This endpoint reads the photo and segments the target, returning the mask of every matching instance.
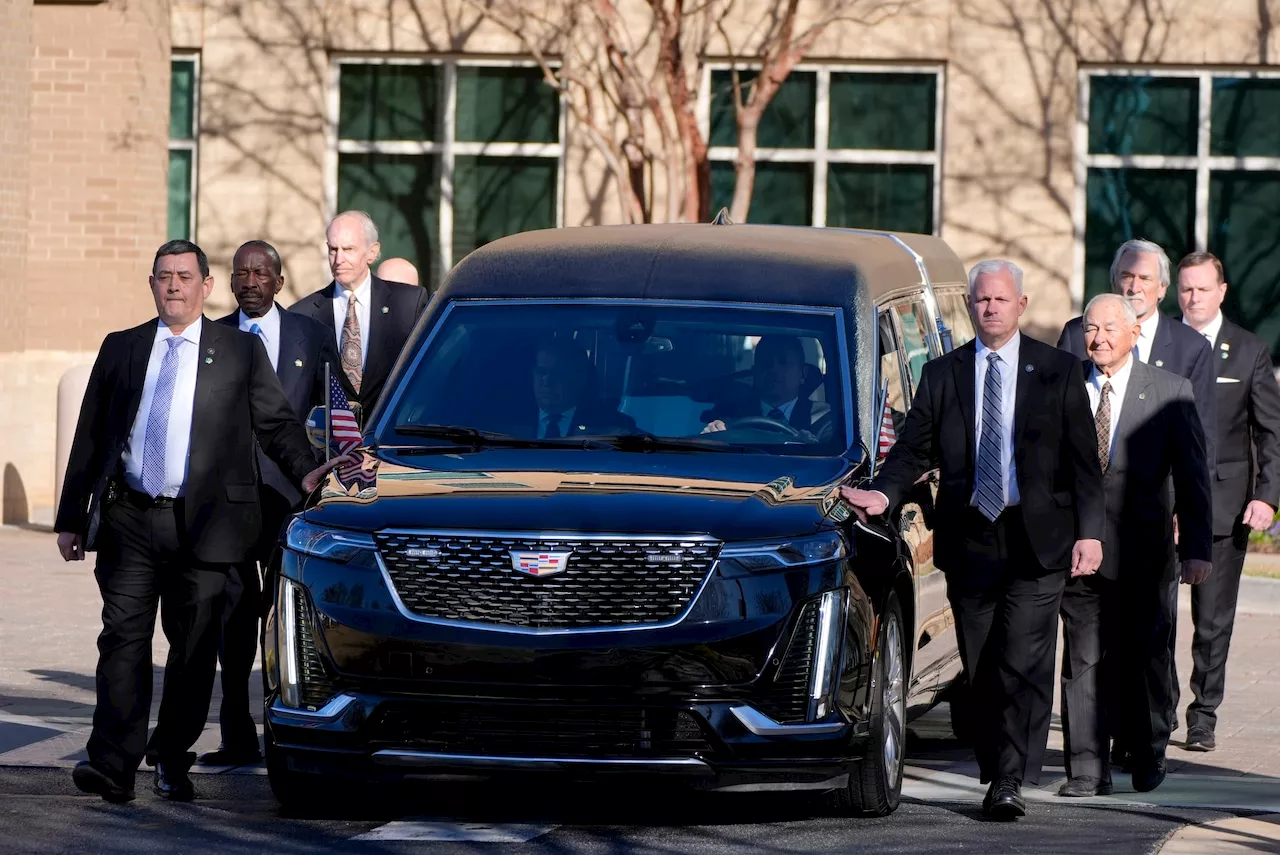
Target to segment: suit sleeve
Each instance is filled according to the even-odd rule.
[[[422,315],[430,299],[430,295],[427,289],[419,286],[413,311],[413,316],[415,320]]]
[[[937,362],[927,364],[904,424],[879,471],[867,489],[879,491],[887,497],[891,509],[898,506],[906,494],[922,474],[936,467],[934,441],[934,420],[941,415],[935,413],[933,397],[930,386]]]
[[[1064,466],[1071,474],[1076,520],[1076,539],[1104,540],[1105,514],[1103,479],[1099,461],[1096,426],[1092,414],[1082,370],[1074,366],[1067,374],[1063,402]]]
[[[89,508],[96,483],[104,468],[103,457],[109,450],[105,444],[111,440],[104,431],[108,404],[113,390],[105,388],[106,365],[111,337],[103,342],[91,371],[82,402],[66,470],[54,527],[58,533],[72,533],[86,537],[89,525]]]
[[[1068,333],[1069,325],[1064,325],[1056,344],[1056,348],[1070,352],[1070,346]]]
[[[1216,467],[1216,437],[1217,415],[1216,371],[1212,363],[1212,351],[1204,340],[1199,336],[1201,343],[1194,355],[1191,370],[1189,375],[1195,408],[1200,420],[1210,481],[1212,481]]]
[[[1178,551],[1181,560],[1196,559],[1211,561],[1212,545],[1212,505],[1206,441],[1190,382],[1180,378],[1178,391],[1169,407],[1169,446],[1166,451],[1171,460],[1175,502],[1174,508],[1179,528]]]
[[[255,337],[251,351],[251,366],[249,382],[250,412],[253,430],[264,453],[298,484],[317,466],[304,428],[298,419],[282,388],[262,342]]]
[[[1257,464],[1257,475],[1251,498],[1264,502],[1275,509],[1280,501],[1280,385],[1275,378],[1272,363],[1264,346],[1259,346],[1249,390],[1248,415],[1252,441],[1255,445]]]

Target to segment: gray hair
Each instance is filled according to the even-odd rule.
[[[1094,307],[1108,303],[1114,303],[1120,307],[1126,322],[1131,327],[1138,324],[1138,318],[1130,300],[1119,294],[1113,293],[1101,293],[1090,299],[1085,308],[1082,318],[1087,319],[1090,312]]]
[[[1023,270],[1012,262],[1004,259],[986,259],[978,262],[970,268],[968,276],[968,291],[971,298],[979,275],[1005,272],[1009,274],[1015,284],[1018,296],[1023,296]]]
[[[1171,264],[1168,256],[1161,246],[1151,241],[1143,239],[1130,239],[1121,244],[1114,256],[1109,272],[1110,282],[1113,289],[1117,288],[1117,279],[1120,265],[1123,258],[1128,254],[1149,253],[1157,256],[1160,280],[1161,284],[1166,287],[1171,284]]]
[[[360,210],[349,210],[337,214],[329,223],[325,233],[338,220],[344,218],[352,218],[361,223],[367,244],[371,246],[379,241],[378,230],[370,214]]]

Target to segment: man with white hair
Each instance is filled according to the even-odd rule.
[[[990,259],[970,270],[970,308],[979,337],[926,364],[903,429],[873,480],[863,489],[841,488],[842,497],[860,518],[882,515],[900,504],[921,475],[936,468],[940,476],[936,502],[935,563],[945,574],[963,665],[973,684],[975,747],[983,782],[991,782],[982,809],[993,818],[1009,820],[1025,815],[1022,782],[1038,783],[1050,719],[1059,604],[1069,574],[1092,574],[1101,563],[1104,510],[1096,437],[1079,362],[1064,352],[1020,334],[1017,323],[1027,307],[1020,268],[1010,262]]]
[[[290,309],[325,324],[335,337],[340,357],[340,380],[360,419],[375,406],[389,373],[417,320],[425,308],[428,297],[426,290],[415,286],[384,281],[369,270],[380,254],[377,228],[370,216],[363,211],[348,211],[339,214],[330,222],[326,231],[329,264],[333,279],[328,286],[295,303]]]
[[[1212,568],[1212,512],[1205,442],[1189,381],[1136,359],[1132,353],[1141,326],[1131,301],[1115,293],[1093,297],[1084,314],[1083,333],[1089,361],[1083,364],[1093,413],[1106,507],[1103,559],[1097,574],[1073,573],[1063,596],[1062,716],[1068,780],[1059,791],[1060,796],[1085,797],[1112,793],[1108,734],[1128,748],[1132,785],[1138,793],[1156,789],[1165,779],[1165,753],[1173,727],[1174,711],[1170,642],[1173,634],[1177,582],[1202,583]],[[1176,510],[1181,528],[1175,555],[1173,515]]]

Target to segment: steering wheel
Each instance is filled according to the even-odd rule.
[[[789,423],[777,421],[766,416],[748,416],[739,418],[727,420],[727,426],[733,428],[759,429],[784,434],[791,437],[801,437],[801,432]]]

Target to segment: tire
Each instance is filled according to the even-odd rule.
[[[908,675],[903,621],[896,594],[891,593],[881,618],[880,632],[873,664],[871,727],[871,736],[866,755],[852,767],[848,786],[833,793],[834,808],[838,814],[849,816],[885,816],[895,811],[900,802],[905,762],[905,706]]]

